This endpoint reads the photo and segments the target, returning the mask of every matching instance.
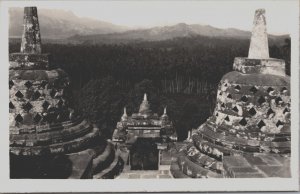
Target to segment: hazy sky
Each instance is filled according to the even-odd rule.
[[[243,0],[235,1],[179,1],[166,1],[85,1],[43,2],[39,1],[34,3],[38,6],[44,8],[50,8],[70,10],[79,16],[93,18],[109,22],[120,25],[132,27],[149,27],[167,25],[172,25],[180,22],[184,22],[188,24],[208,24],[216,27],[225,28],[231,27],[246,30],[251,30],[255,9],[262,8],[266,9],[267,24],[269,33],[278,34],[288,33],[291,31],[290,22],[292,18],[298,18],[297,8],[298,4],[296,0],[269,1],[257,0],[247,1]]]

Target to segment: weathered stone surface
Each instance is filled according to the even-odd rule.
[[[265,14],[265,10],[263,9],[257,9],[255,13],[253,25],[252,34],[251,38],[249,51],[248,58],[259,59],[265,59],[269,58],[268,38],[267,33],[266,23]]]
[[[217,170],[227,177],[237,178],[286,177],[290,176],[289,165],[290,167],[289,154],[291,150],[291,116],[290,77],[285,75],[285,65],[284,60],[269,58],[268,42],[264,15],[265,11],[260,9],[256,11],[248,58],[236,57],[233,66],[234,71],[230,72],[223,76],[218,86],[216,105],[213,115],[196,130],[193,131],[192,136],[193,146],[188,145],[182,148],[180,152],[184,154],[178,158],[178,164],[180,168],[187,176],[194,177],[206,177]],[[272,174],[272,170],[279,172]],[[204,167],[206,170],[199,170]]]
[[[35,7],[25,7],[24,10],[24,21],[23,23],[24,27],[22,37],[21,48],[21,52],[26,53],[31,53],[40,54],[41,52],[41,39],[39,25],[38,19],[37,8]]]
[[[91,150],[89,149],[87,150],[73,154],[69,154],[68,157],[68,158],[72,163],[72,171],[68,179],[85,179],[92,178],[92,165],[94,154],[95,153]]]
[[[284,60],[271,58],[259,59],[252,59],[248,58],[236,57],[234,61],[233,68],[235,70],[245,74],[255,73],[268,74],[283,76],[285,76],[285,64]]]
[[[51,62],[51,58],[50,54],[35,54],[29,53],[31,54],[25,53],[14,53],[10,55],[9,58],[10,69],[16,69],[14,70],[21,69],[26,70],[26,69],[30,70],[31,69],[37,69],[35,70],[42,69],[49,69],[53,68],[53,64]]]
[[[55,69],[51,62],[50,54],[41,54],[41,44],[36,7],[26,7],[24,10],[24,28],[21,46],[21,53],[12,53],[9,57],[10,66],[9,75],[9,113],[11,168],[14,173],[11,178],[20,177],[17,169],[30,167],[33,174],[29,171],[20,176],[27,178],[37,177],[35,178],[92,178],[93,173],[103,173],[102,178],[112,178],[118,174],[122,169],[124,165],[123,160],[118,156],[115,157],[114,146],[111,144],[101,151],[101,146],[104,140],[100,138],[99,129],[88,122],[72,109],[71,105],[70,81],[68,76],[62,69]],[[62,173],[51,173],[51,167],[53,171],[60,171],[61,168],[68,168]],[[48,175],[44,175],[43,170],[47,171]],[[36,162],[36,166],[30,164]],[[45,161],[48,157],[50,161]],[[41,173],[36,175],[33,173]]]

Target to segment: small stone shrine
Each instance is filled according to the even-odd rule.
[[[112,161],[117,160],[114,166],[110,167],[112,171],[106,170],[110,175],[109,177],[114,177],[114,172],[116,175],[123,164],[119,157],[115,157],[114,150],[112,144],[101,138],[98,128],[93,126],[79,114],[74,111],[71,107],[70,81],[68,75],[61,69],[55,68],[51,62],[50,55],[42,53],[41,39],[37,11],[37,7],[24,7],[24,27],[21,44],[21,53],[13,53],[9,55],[9,125],[10,147],[10,178],[92,178],[92,176],[102,172]],[[103,178],[105,174],[103,173],[97,178]]]
[[[127,157],[127,161],[130,166],[132,170],[157,170],[162,163],[161,158],[161,152],[168,149],[168,143],[176,141],[177,137],[172,123],[169,119],[165,107],[163,115],[159,117],[156,113],[152,113],[146,94],[144,94],[144,98],[139,108],[139,112],[131,115],[133,116],[128,116],[126,112],[126,108],[124,108],[124,112],[121,118],[121,121],[117,123],[117,127],[114,132],[113,137],[113,142],[118,146],[124,150],[128,152],[129,156]]]
[[[213,115],[203,124],[196,130],[192,132],[191,142],[185,144],[177,145],[178,155],[178,159],[172,163],[171,170],[174,177],[181,178],[191,177],[194,178],[219,178],[226,177],[237,178],[286,177],[290,177],[291,126],[290,115],[291,104],[290,91],[290,77],[285,74],[285,62],[280,59],[269,58],[268,41],[268,37],[266,29],[265,9],[260,9],[255,11],[254,24],[248,58],[242,57],[235,58],[233,66],[234,71],[228,73],[224,75],[218,86],[217,99],[217,103]]]

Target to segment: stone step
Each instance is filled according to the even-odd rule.
[[[194,146],[193,146],[186,150],[183,150],[181,153],[186,156],[190,160],[196,164],[201,166],[207,169],[209,169],[213,171],[218,173],[222,173],[224,170],[222,162],[218,161],[215,159],[207,155],[202,153]]]
[[[106,168],[114,161],[115,157],[115,152],[113,144],[111,142],[107,142],[107,144],[103,152],[97,156],[97,157],[93,159],[93,164],[92,169],[93,167],[93,173],[96,174],[100,172]]]
[[[88,149],[83,151],[67,155],[68,159],[72,165],[72,168],[71,173],[68,177],[68,179],[83,179],[92,178],[92,165],[93,157],[95,153],[94,150],[90,149]]]
[[[85,135],[70,141],[53,144],[52,144],[45,146],[32,146],[16,147],[10,146],[10,151],[12,154],[19,155],[33,156],[34,155],[42,155],[53,154],[68,153],[74,152],[82,150],[90,145],[94,143],[94,142],[99,136],[99,129],[97,128],[93,128],[91,132]]]
[[[173,178],[170,172],[170,170],[129,170],[131,171],[123,172],[115,179],[167,179]]]
[[[111,179],[118,175],[122,170],[124,166],[124,162],[119,155],[120,154],[119,151],[116,151],[115,154],[114,159],[107,168],[98,173],[93,175],[93,179]]]
[[[183,173],[192,178],[223,178],[223,175],[212,171],[208,169],[204,168],[199,165],[196,164],[183,155],[179,155],[178,158],[178,163],[179,167]]]
[[[290,141],[284,142],[271,142],[246,139],[235,137],[230,135],[226,135],[213,130],[215,129],[211,126],[206,124],[204,124],[199,128],[198,133],[200,135],[204,138],[212,143],[217,144],[224,147],[228,149],[233,149],[245,152],[253,152],[251,153],[260,152],[271,152],[283,154],[290,153]]]
[[[182,172],[178,165],[177,161],[173,161],[171,164],[170,171],[173,177],[176,178],[192,178],[188,176]]]
[[[84,135],[88,133],[92,130],[92,126],[85,120],[81,120],[83,121],[77,125],[70,127],[66,127],[65,129],[62,125],[61,130],[59,130],[46,132],[42,133],[34,134],[23,134],[15,135],[11,134],[10,137],[10,144],[13,146],[24,146],[22,145],[31,146],[37,146],[41,145],[41,146],[65,141],[69,141]]]
[[[225,147],[212,143],[209,141],[205,139],[200,135],[198,134],[194,134],[192,137],[195,147],[201,152],[211,157],[221,161],[223,156],[225,156],[235,154],[243,154],[241,153],[243,152],[232,149],[229,149]]]

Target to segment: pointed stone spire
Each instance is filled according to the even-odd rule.
[[[144,99],[142,100],[147,101],[147,95],[148,94],[144,93]]]
[[[25,7],[24,10],[24,25],[22,37],[21,50],[22,53],[35,54],[41,54],[41,40],[39,24],[37,12],[37,8],[35,7]]]
[[[51,62],[50,58],[50,54],[46,53],[42,53],[41,44],[41,38],[39,24],[37,11],[37,7],[25,7],[24,9],[23,30],[21,44],[20,53],[11,53],[9,56],[9,62],[10,64],[9,69],[21,70],[42,70],[55,68]]]
[[[122,121],[127,120],[128,116],[127,114],[126,107],[124,107],[124,111],[122,116],[121,119]]]
[[[253,59],[268,59],[269,57],[268,38],[266,25],[265,10],[266,9],[260,9],[256,10],[254,18],[253,27],[250,45],[248,56],[248,58]]]
[[[164,107],[164,111],[162,116],[160,117],[164,119],[168,118],[167,111],[166,107]]]

